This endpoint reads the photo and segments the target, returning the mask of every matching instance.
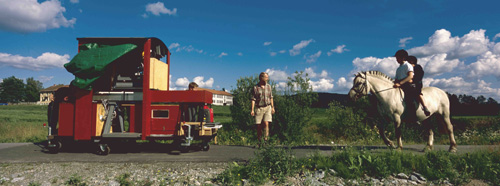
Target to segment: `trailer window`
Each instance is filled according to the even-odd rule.
[[[167,118],[168,120],[169,116],[169,110],[152,110],[152,118]]]

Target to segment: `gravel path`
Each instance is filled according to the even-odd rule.
[[[120,180],[136,185],[213,185],[211,180],[224,170],[229,165],[226,163],[200,163],[178,162],[141,163],[61,163],[22,163],[0,164],[0,185],[23,185],[36,184],[44,186],[55,185],[67,185],[71,180],[74,183],[84,183],[88,185],[120,185]],[[130,176],[126,179],[118,179],[127,175]]]
[[[175,186],[188,185],[222,185],[219,183],[214,182],[214,178],[233,163],[222,163],[178,162],[140,163],[105,163],[57,162],[55,163],[8,163],[0,164],[0,185],[24,186],[33,185],[47,186],[56,185],[98,185],[109,186],[132,185],[171,185]],[[437,182],[428,182],[416,174],[406,175],[401,173],[384,179],[378,179],[367,177],[355,180],[348,180],[334,176],[334,170],[325,171],[319,170],[318,171],[310,172],[293,177],[289,177],[284,185],[304,186],[315,185],[323,186],[332,185],[342,186],[347,185],[388,185],[392,186],[401,185],[452,185],[445,180]],[[479,180],[474,180],[466,185],[489,185]],[[244,185],[253,185],[247,180],[242,180]],[[263,185],[272,185],[274,184],[270,181]]]

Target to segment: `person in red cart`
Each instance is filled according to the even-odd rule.
[[[272,91],[270,84],[268,84],[269,77],[267,73],[263,72],[259,75],[260,82],[252,88],[251,109],[251,116],[255,116],[255,120],[257,127],[257,137],[260,145],[262,133],[262,128],[265,132],[264,142],[268,141],[269,133],[269,122],[272,122],[272,116],[275,112]]]
[[[196,105],[188,104],[184,104],[184,109],[183,107],[184,113],[184,121],[193,122],[198,120],[197,107]],[[198,87],[198,84],[194,82],[191,82],[188,86],[188,91],[194,91],[194,89]]]
[[[193,90],[198,87],[198,84],[194,82],[191,82],[188,86],[188,90]]]

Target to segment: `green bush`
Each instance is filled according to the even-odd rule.
[[[335,141],[341,140],[353,142],[360,141],[364,142],[369,141],[373,141],[378,139],[378,132],[376,127],[373,127],[377,124],[373,121],[375,121],[371,116],[369,118],[365,108],[367,103],[365,99],[364,103],[363,101],[356,103],[358,105],[352,106],[347,106],[343,105],[336,101],[331,102],[326,112],[329,119],[322,123],[318,123],[318,132],[327,138]]]
[[[273,116],[273,121],[270,125],[270,133],[271,139],[285,143],[303,143],[304,137],[304,128],[309,125],[313,113],[310,107],[313,101],[317,100],[317,94],[312,92],[307,75],[304,75],[303,72],[297,72],[293,78],[289,78],[286,87],[282,87],[281,91],[276,91],[276,86],[272,81],[273,96],[276,113]],[[225,125],[219,134],[219,138],[223,141],[228,140],[232,144],[248,144],[255,143],[256,139],[255,122],[254,117],[250,116],[251,108],[251,90],[258,82],[258,76],[244,77],[237,80],[237,85],[236,89],[232,90],[234,96],[233,101],[234,105],[230,107],[232,119],[232,125]]]
[[[248,163],[241,165],[234,163],[230,168],[226,169],[223,173],[219,174],[215,180],[226,185],[240,185],[244,179],[256,184],[259,185],[271,180],[278,183],[283,183],[288,176],[292,176],[297,170],[298,166],[295,159],[291,153],[291,149],[278,148],[271,146],[266,146],[255,153],[255,158],[250,159]]]
[[[274,96],[275,105],[276,109],[276,113],[273,117],[272,132],[280,141],[291,144],[302,144],[307,137],[304,134],[304,128],[309,125],[314,111],[311,108],[312,103],[317,100],[318,95],[312,91],[312,89],[309,83],[309,79],[307,74],[304,75],[303,72],[296,72],[293,78],[288,77],[287,85],[280,93]]]

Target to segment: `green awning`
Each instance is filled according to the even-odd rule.
[[[70,83],[79,88],[88,90],[92,89],[92,84],[104,74],[107,66],[117,59],[138,47],[134,44],[108,45],[99,45],[95,43],[90,43],[79,46],[80,52],[68,63],[64,65],[67,71],[75,75],[75,79]]]

